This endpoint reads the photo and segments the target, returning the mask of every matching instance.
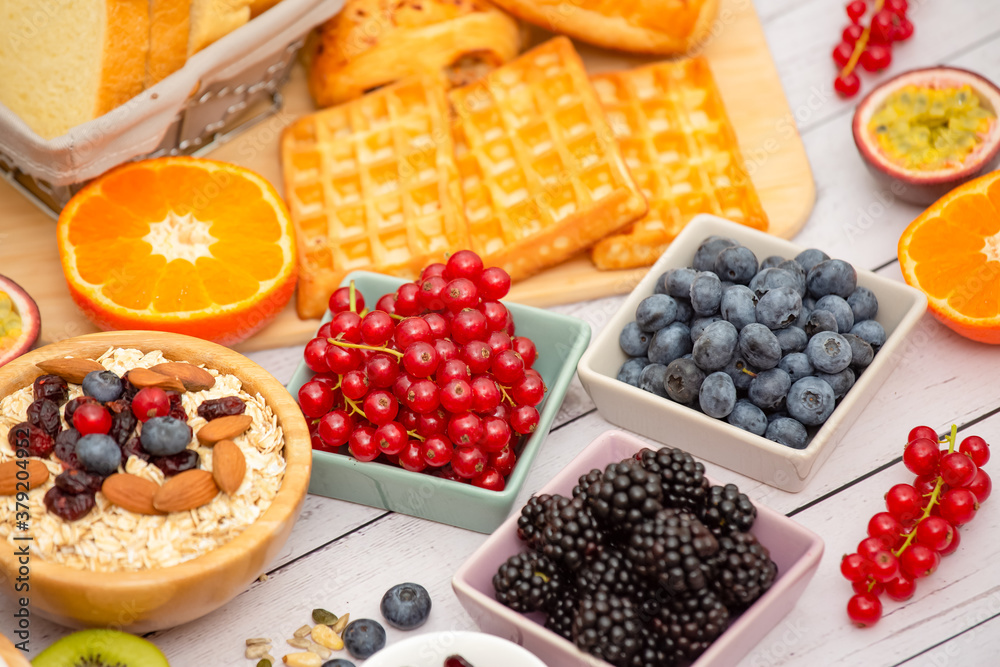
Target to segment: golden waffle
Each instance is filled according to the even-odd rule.
[[[568,39],[560,37],[541,45],[475,83],[452,91],[449,95],[457,117],[453,130],[472,247],[487,265],[502,266],[516,281],[561,261],[644,215],[647,207],[623,161],[582,64]]]
[[[617,269],[652,265],[691,218],[698,213],[711,213],[762,230],[768,229],[767,217],[745,168],[738,144],[707,62],[702,58],[657,64],[633,70],[595,76],[592,80],[632,174],[649,202],[649,214],[623,233],[610,236],[597,243],[592,252],[592,259],[600,269]]]
[[[282,136],[282,155],[286,197],[296,227],[300,274],[296,308],[300,317],[320,317],[326,309],[329,296],[348,272],[362,268],[412,278],[428,263],[445,260],[446,254],[468,246],[468,235],[462,214],[461,191],[454,159],[444,78],[439,73],[413,77],[348,103],[305,116],[287,128]]]

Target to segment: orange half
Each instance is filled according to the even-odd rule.
[[[942,322],[963,336],[977,341],[995,344],[1000,343],[1000,171],[996,171],[969,182],[955,189],[933,204],[908,226],[899,240],[898,255],[904,280],[927,295],[930,309]]]
[[[296,271],[294,232],[285,203],[269,182],[253,172],[228,163],[189,157],[168,157],[129,163],[107,172],[78,192],[61,212],[57,233],[62,266],[73,299],[93,323],[103,329],[150,329],[187,334],[229,345],[242,341],[270,322],[286,305],[295,289]]]

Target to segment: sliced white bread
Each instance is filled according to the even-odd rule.
[[[150,12],[150,30],[149,35],[150,47],[146,83],[146,87],[151,86],[183,66],[187,58],[190,27],[191,0],[149,0]]]
[[[251,14],[251,19],[256,17],[280,2],[282,0],[251,0],[250,6]]]
[[[0,101],[26,122],[37,134],[47,139],[63,135],[71,128],[100,116],[130,99],[143,90],[149,44],[149,0],[0,0],[0,22],[3,26],[0,42]]]
[[[251,14],[250,5],[251,0],[191,0],[190,17],[190,31],[188,43],[188,53],[189,57],[230,32],[248,22]]]

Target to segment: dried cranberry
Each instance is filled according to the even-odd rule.
[[[68,469],[59,474],[55,479],[55,485],[64,491],[70,494],[91,493],[95,493],[100,490],[103,482],[103,477],[99,475],[86,471],[77,469]]]
[[[173,391],[166,391],[169,401],[170,409],[169,416],[182,421],[187,421],[187,414],[182,405],[182,398],[180,393]]]
[[[191,449],[186,449],[177,454],[169,456],[153,457],[150,461],[162,470],[165,476],[169,477],[198,466],[200,457],[196,451]]]
[[[128,379],[128,373],[127,371],[121,379],[124,392],[120,399],[120,400],[125,400],[130,403],[140,389],[140,388],[132,384]]]
[[[44,398],[50,399],[61,405],[68,399],[68,385],[64,379],[56,375],[41,375],[33,382],[33,396],[35,401]]]
[[[28,422],[21,422],[10,429],[8,436],[8,441],[16,454],[20,450],[26,450],[27,456],[46,458],[51,454],[54,448],[54,440],[46,431]]]
[[[124,445],[122,445],[123,460],[123,464],[127,461],[130,456],[134,456],[145,462],[149,462],[151,457],[144,449],[141,444],[139,437],[133,437]]]
[[[80,436],[79,432],[72,428],[62,431],[56,436],[54,450],[55,457],[62,461],[65,467],[73,469],[81,468],[81,466],[75,452],[76,443]]]
[[[17,424],[10,429],[8,433],[8,442],[16,454],[18,450],[26,450],[30,444],[30,436],[31,424],[25,421]]]
[[[207,421],[210,421],[225,416],[239,415],[244,413],[246,406],[243,400],[237,396],[227,396],[216,399],[205,400],[197,409],[197,414]]]
[[[61,429],[61,424],[58,404],[50,399],[39,399],[30,404],[27,410],[27,419],[29,423],[42,429],[51,436],[55,437]]]
[[[101,404],[94,397],[88,396],[82,396],[69,400],[66,404],[63,411],[65,420],[67,424],[72,424],[75,411],[81,406],[85,404]]]
[[[76,494],[70,494],[57,486],[53,486],[46,493],[43,500],[45,505],[49,512],[66,521],[74,521],[86,515],[95,505],[95,496],[93,492],[87,492]]]
[[[109,402],[106,406],[112,417],[112,425],[109,434],[115,441],[120,446],[124,445],[134,433],[138,421],[131,409],[130,403],[122,398],[115,401]]]

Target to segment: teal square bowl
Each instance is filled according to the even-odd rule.
[[[591,336],[590,325],[578,319],[523,305],[505,302],[515,321],[516,333],[528,337],[535,343],[538,355],[534,366],[546,383],[547,393],[540,407],[540,422],[526,442],[503,491],[496,492],[378,462],[361,462],[342,454],[314,450],[310,493],[349,501],[402,513],[484,533],[491,533],[509,514],[526,479],[528,470],[548,433]],[[348,275],[342,284],[353,282],[368,304],[374,304],[381,295],[394,291],[406,281],[386,275],[360,271]],[[296,397],[300,387],[315,375],[301,360],[287,388]],[[328,322],[331,316],[328,310],[323,322]]]

